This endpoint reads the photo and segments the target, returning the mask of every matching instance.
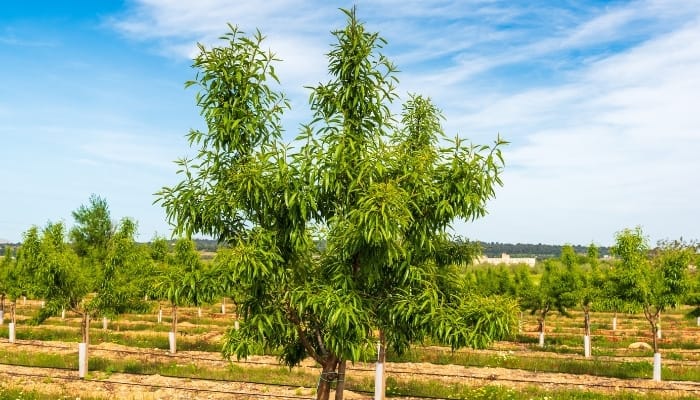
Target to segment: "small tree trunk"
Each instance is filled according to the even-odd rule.
[[[591,357],[591,347],[590,324],[590,308],[586,306],[584,309],[584,357],[588,358]]]
[[[335,400],[343,400],[344,395],[345,377],[346,366],[347,360],[340,360],[338,363],[338,369],[337,382],[336,387]]]
[[[10,321],[9,325],[8,338],[10,343],[15,343],[16,339],[15,335],[16,335],[15,329],[16,323],[15,313],[16,307],[16,300],[13,300],[10,305]]]
[[[539,342],[539,347],[544,347],[545,331],[545,320],[543,317],[539,317],[541,318],[538,318]]]
[[[23,296],[23,306],[27,305],[26,304],[26,300],[27,300],[26,296]]]
[[[221,312],[224,316],[226,313],[226,301],[225,296],[224,298],[222,298],[221,308]]]
[[[521,310],[518,326],[518,332],[521,333],[522,331],[523,326],[524,322],[523,317],[523,313]]]
[[[4,324],[4,319],[5,303],[5,299],[6,295],[3,293],[4,294],[0,294],[0,325]]]
[[[171,355],[176,353],[176,343],[177,321],[177,306],[173,304],[172,309],[172,315],[171,332],[169,332],[169,347]]]
[[[385,345],[385,341],[384,332],[380,330],[379,335],[380,339],[378,345],[378,357],[376,365],[375,386],[375,395],[374,400],[384,400],[386,391],[385,390],[386,384],[384,367],[386,358]]]
[[[103,330],[107,330],[108,328],[108,321],[107,317],[103,317],[102,322],[102,328]]]
[[[162,306],[163,305],[159,304],[159,310],[158,314],[157,321],[159,324],[162,323],[162,319],[163,313]]]
[[[202,316],[202,311],[201,307],[198,307],[197,312],[198,317],[201,318]]]
[[[617,312],[614,312],[614,314],[612,322],[612,330],[615,331],[617,330]]]
[[[82,341],[79,345],[79,378],[85,378],[88,370],[88,352],[89,338],[90,316],[89,312],[84,311],[82,316],[81,327],[81,333]]]
[[[66,312],[65,308],[63,308],[61,314],[61,319],[64,320],[65,318]]]
[[[661,355],[659,352],[655,352],[654,354],[653,371],[653,381],[659,382],[662,380],[661,377]]]

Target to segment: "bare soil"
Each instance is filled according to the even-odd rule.
[[[97,372],[92,372],[88,380],[75,380],[78,371],[73,371],[0,365],[0,382],[10,386],[51,393],[62,396],[132,399],[211,399],[235,398],[246,399],[270,398],[270,396],[313,397],[313,388],[293,388],[280,386],[169,377]],[[663,390],[666,395],[695,395],[700,397],[700,383],[688,382],[653,382],[649,379],[619,379],[584,375],[538,372],[513,369],[484,367],[466,367],[454,365],[437,365],[426,363],[387,363],[387,374],[396,378],[398,382],[412,380],[432,380],[447,384],[458,383],[476,386],[499,385],[516,389],[534,386],[547,390],[578,389],[612,393],[624,390],[642,393]],[[154,355],[188,363],[194,361],[199,367],[224,368],[229,364],[216,353],[198,352],[181,352],[175,355],[170,355],[160,349],[141,349],[108,343],[90,346],[90,354],[122,359],[153,360]],[[77,357],[76,343],[31,341],[18,341],[19,345],[13,345],[4,340],[0,344],[0,350],[60,354],[70,357]],[[264,364],[277,362],[275,357],[257,356],[235,363],[245,368],[270,368]],[[348,367],[348,374],[354,377],[372,379],[373,364],[358,363]],[[367,399],[367,395],[346,391],[346,399]],[[309,360],[299,367],[313,373],[317,373],[313,362]],[[507,357],[510,352],[493,350]],[[532,352],[534,356],[543,356],[542,352]],[[569,357],[549,353],[545,356]],[[527,350],[519,350],[518,355],[526,354]]]

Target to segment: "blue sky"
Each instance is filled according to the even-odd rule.
[[[490,215],[473,223],[456,222],[455,232],[475,240],[532,243],[611,244],[617,231],[640,224],[652,242],[666,238],[700,239],[700,156],[700,1],[478,1],[386,0],[357,2],[359,18],[389,41],[384,51],[401,69],[399,94],[420,93],[430,96],[444,112],[446,134],[464,136],[477,143],[491,143],[499,134],[511,142],[506,151],[505,183],[489,206]],[[249,33],[258,28],[267,36],[266,44],[284,60],[277,69],[293,108],[284,121],[290,140],[302,122],[308,121],[306,86],[325,80],[325,55],[332,40],[329,32],[344,24],[338,7],[351,7],[351,2],[272,0],[264,2],[241,0],[132,0],[128,1],[6,2],[0,11],[0,153],[0,238],[16,242],[31,225],[61,220],[72,226],[71,213],[95,193],[107,199],[114,220],[127,216],[138,220],[141,240],[171,233],[153,193],[176,180],[174,160],[190,153],[184,136],[189,129],[203,127],[194,102],[194,90],[184,90],[184,82],[195,75],[190,66],[197,42],[214,45],[230,21]]]

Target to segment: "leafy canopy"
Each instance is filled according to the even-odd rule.
[[[224,354],[243,357],[265,346],[281,350],[281,359],[291,366],[309,355],[321,364],[326,375],[342,360],[357,360],[373,353],[377,337],[396,351],[404,351],[411,343],[431,337],[456,347],[479,346],[508,333],[514,324],[512,303],[501,299],[480,300],[466,293],[452,265],[470,260],[474,247],[447,235],[447,229],[456,218],[471,220],[486,215],[486,202],[494,196],[503,166],[500,137],[492,147],[475,145],[457,137],[448,140],[442,131],[440,110],[426,97],[410,94],[398,119],[389,107],[396,98],[396,67],[380,52],[386,42],[358,21],[354,10],[343,10],[348,20],[344,28],[333,32],[336,41],[328,55],[329,81],[312,86],[309,101],[314,118],[302,128],[293,145],[282,143],[281,115],[289,106],[275,74],[275,55],[260,48],[264,39],[259,31],[249,37],[232,25],[219,47],[201,49],[193,64],[197,77],[185,86],[199,88],[196,100],[207,125],[207,131],[192,130],[187,137],[198,153],[193,160],[179,159],[181,182],[156,194],[177,233],[189,234],[196,232],[216,236],[224,246],[215,263],[222,279],[239,284],[244,324],[227,334]],[[479,310],[501,310],[487,314]]]

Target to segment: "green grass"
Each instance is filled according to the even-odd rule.
[[[415,348],[400,356],[391,353],[387,354],[387,360],[395,362],[428,362],[440,365],[446,365],[450,364],[477,367],[499,367],[532,371],[580,374],[618,378],[622,379],[643,378],[652,378],[652,361],[616,362],[595,357],[587,359],[532,357],[533,356],[523,357],[516,354],[500,354],[472,352],[454,352]],[[667,380],[700,381],[700,368],[677,365],[666,365],[662,364],[662,376]]]

